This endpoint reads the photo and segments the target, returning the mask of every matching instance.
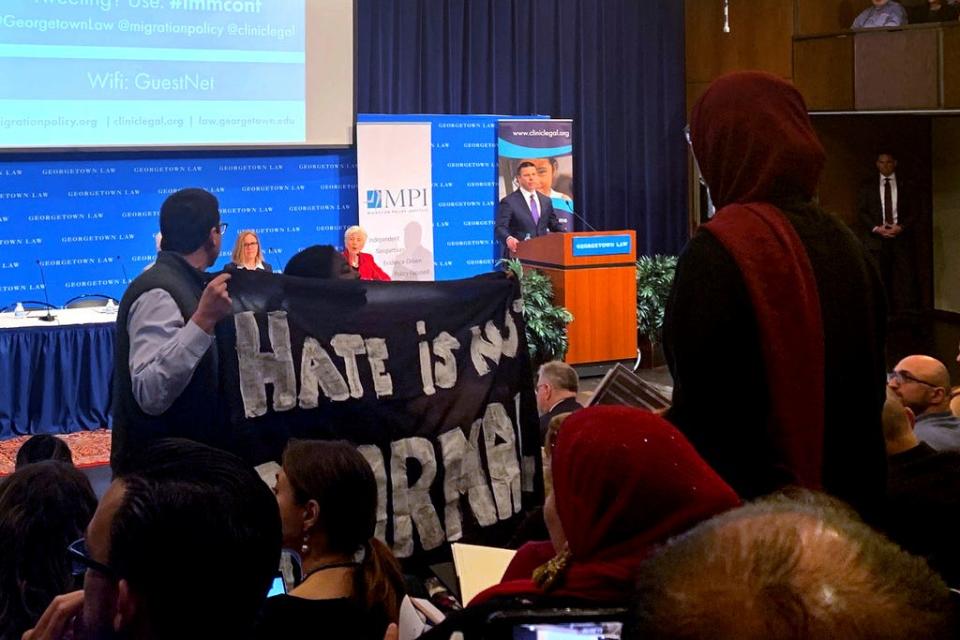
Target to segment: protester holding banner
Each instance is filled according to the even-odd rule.
[[[564,230],[555,212],[550,198],[538,192],[540,181],[534,162],[525,161],[518,164],[517,175],[518,189],[501,200],[497,211],[494,234],[497,240],[503,244],[502,257],[508,258],[515,254],[520,242],[552,232],[560,232]]]
[[[365,458],[349,442],[292,440],[286,449],[275,489],[281,515],[284,547],[300,553],[303,580],[289,595],[274,596],[266,601],[258,629],[258,636],[269,639],[302,637],[304,630],[312,629],[311,638],[352,638],[380,640],[389,623],[398,621],[401,602],[404,596],[403,578],[398,563],[388,548],[374,537],[378,498],[375,477]]]
[[[219,255],[225,224],[221,224],[217,198],[203,189],[184,189],[169,196],[160,209],[161,250],[154,265],[131,282],[121,301],[118,311],[113,388],[111,464],[115,467],[120,459],[154,439],[178,436],[220,446],[227,415],[219,403],[219,369],[213,334],[216,323],[231,313],[232,302],[227,291],[228,273],[211,279],[203,270],[213,265]]]
[[[239,269],[256,270],[260,270],[268,272],[272,272],[272,266],[268,263],[264,261],[261,247],[259,239],[256,233],[251,230],[245,230],[240,232],[236,241],[232,254],[232,260],[226,267],[232,266]]]
[[[353,225],[346,230],[344,236],[344,249],[343,254],[351,268],[357,272],[361,280],[371,280],[390,281],[391,277],[379,267],[374,260],[373,255],[362,252],[367,240],[367,234],[361,226]]]

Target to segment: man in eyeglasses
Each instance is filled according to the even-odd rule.
[[[131,454],[115,469],[116,475],[87,527],[86,536],[67,548],[76,571],[84,576],[83,590],[56,597],[24,640],[178,639],[253,638],[253,624],[280,561],[281,529],[276,499],[255,471],[232,454],[181,438],[156,441]]]
[[[222,274],[212,279],[204,272],[218,259],[225,225],[221,223],[217,198],[206,190],[191,188],[175,192],[164,201],[160,210],[161,249],[153,266],[130,283],[118,307],[113,389],[111,465],[115,467],[122,458],[151,440],[164,437],[184,437],[216,445],[223,442],[226,417],[218,401],[218,369],[214,339],[214,326],[232,312],[232,304],[227,288],[230,274]]]
[[[910,408],[917,417],[915,431],[917,437],[937,450],[960,450],[960,418],[954,417],[949,408],[950,378],[945,365],[934,358],[923,355],[911,355],[901,360],[888,376],[888,386],[899,396],[906,407]]]
[[[888,491],[884,522],[881,527],[887,535],[909,552],[925,557],[931,566],[951,585],[960,585],[960,548],[956,543],[960,530],[960,451],[938,451],[916,437],[914,413],[904,405],[892,388],[888,387],[883,414],[883,427],[888,459]]]

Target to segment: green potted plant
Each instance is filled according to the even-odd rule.
[[[549,277],[534,269],[524,269],[518,259],[503,260],[506,267],[520,280],[527,343],[532,366],[535,370],[539,365],[552,360],[562,360],[568,349],[567,325],[573,320],[573,315],[565,308],[553,304],[553,287]]]
[[[637,305],[638,345],[640,352],[639,367],[650,368],[662,365],[664,361],[660,343],[666,302],[670,292],[676,269],[677,256],[659,255],[651,256],[640,256],[636,263]]]

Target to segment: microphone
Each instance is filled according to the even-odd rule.
[[[596,232],[600,231],[594,227],[583,217],[574,211],[575,210],[570,209],[570,210],[566,212],[572,214],[575,218],[579,220],[590,230]]]
[[[39,258],[36,262],[40,273],[44,291],[44,298],[47,305],[45,315],[38,318],[40,321],[49,322],[55,321],[55,317],[52,313],[49,298],[44,272],[41,261]]]
[[[123,276],[124,276],[125,284],[129,284],[130,282],[125,266],[121,259],[121,256],[115,256],[114,261],[119,263]]]

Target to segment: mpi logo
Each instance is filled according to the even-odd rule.
[[[414,208],[427,206],[427,188],[403,188],[401,189],[375,189],[367,190],[366,197],[367,209],[400,208]]]

